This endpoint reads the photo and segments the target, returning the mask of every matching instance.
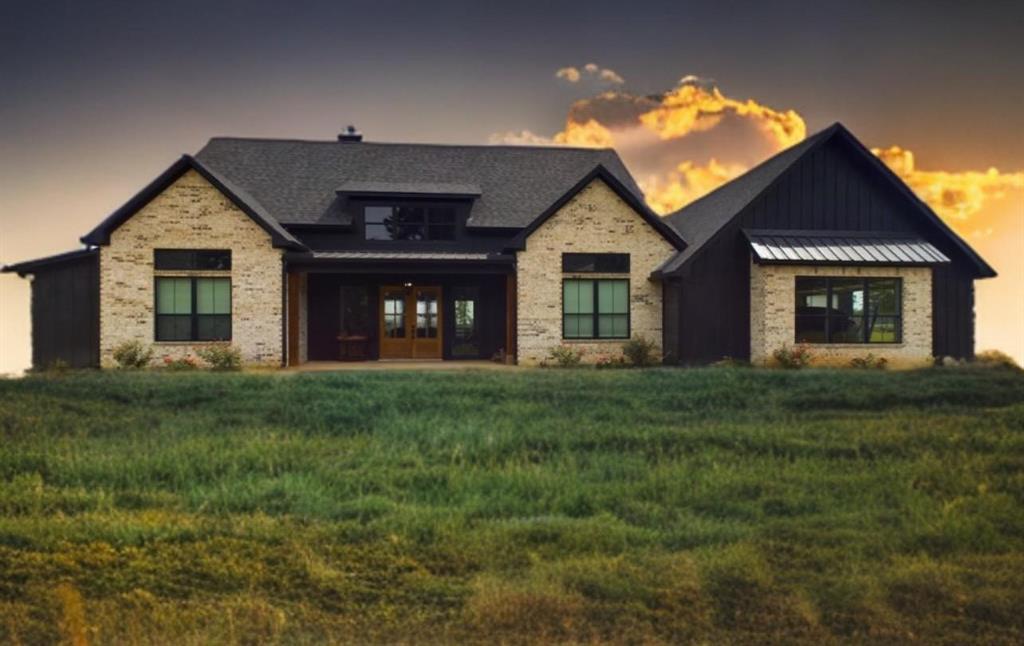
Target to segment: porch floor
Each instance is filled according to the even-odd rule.
[[[522,368],[516,365],[502,364],[487,360],[377,360],[369,361],[342,362],[338,361],[312,361],[296,366],[285,368],[284,372],[360,371],[374,370],[397,371],[423,371],[516,370]]]

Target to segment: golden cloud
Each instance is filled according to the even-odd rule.
[[[722,163],[713,157],[706,165],[698,165],[691,161],[684,161],[663,177],[653,176],[640,181],[647,203],[656,213],[665,214],[678,210],[681,206],[689,203],[745,172],[748,168],[744,164],[730,163]]]
[[[658,94],[636,95],[620,90],[609,90],[571,104],[563,130],[549,137],[526,130],[492,135],[492,143],[616,148],[643,189],[649,204],[657,213],[671,213],[748,170],[766,157],[802,141],[807,133],[804,119],[796,110],[772,108],[753,99],[740,100],[725,95],[712,80],[687,74],[672,89]],[[927,171],[916,169],[913,152],[897,146],[871,150],[942,217],[953,224],[967,220],[984,208],[986,202],[1004,197],[1011,191],[1024,190],[1024,172],[1003,173],[992,167],[986,171]],[[591,62],[579,69],[572,67],[559,69],[555,75],[574,84],[587,77],[598,81],[603,77],[622,79],[612,71]],[[980,222],[958,228],[965,236],[990,236],[992,228]]]
[[[895,145],[888,148],[872,148],[872,152],[877,156],[905,182],[944,219],[955,222],[966,220],[981,211],[988,200],[1004,198],[1010,191],[1024,189],[1024,171],[1004,173],[993,167],[985,171],[970,171],[958,172],[917,170],[913,152]],[[986,230],[979,230],[980,235]]]
[[[776,141],[780,150],[803,140],[806,136],[806,126],[801,116],[793,110],[778,111],[758,103],[752,99],[741,101],[724,96],[717,87],[705,88],[692,76],[683,77],[683,83],[664,95],[658,107],[640,115],[640,121],[663,139],[683,137],[693,132],[705,131],[716,127],[724,115],[729,113],[752,120],[769,136]]]

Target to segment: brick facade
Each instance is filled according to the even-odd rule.
[[[771,364],[773,351],[785,346],[790,347],[795,344],[795,280],[797,276],[898,277],[903,278],[902,311],[902,342],[897,344],[812,344],[808,346],[819,364],[846,365],[851,358],[864,356],[870,353],[877,357],[885,357],[893,367],[913,367],[930,362],[932,349],[932,324],[931,269],[924,267],[856,267],[759,265],[752,262],[750,323],[751,327],[751,361],[756,365]]]
[[[596,179],[576,195],[528,237],[525,250],[517,252],[517,322],[518,362],[523,365],[535,365],[544,360],[552,347],[563,343],[584,350],[584,362],[595,362],[600,355],[619,355],[622,340],[562,340],[562,279],[573,276],[561,273],[562,252],[629,253],[631,257],[630,290],[631,331],[633,336],[641,335],[661,346],[662,340],[662,304],[661,285],[649,279],[650,273],[670,257],[676,249],[600,179]],[[597,278],[602,275],[586,274],[580,277]]]
[[[283,287],[281,251],[272,247],[270,236],[197,172],[190,170],[131,217],[111,234],[110,244],[100,247],[100,365],[113,366],[112,350],[123,341],[137,340],[154,348],[157,362],[164,356],[177,358],[193,354],[207,344],[186,342],[155,342],[155,313],[154,276],[205,275],[201,272],[153,271],[154,248],[200,249],[232,249],[232,344],[241,350],[243,361],[248,365],[280,366],[282,358],[282,301]],[[208,273],[223,276],[225,272]]]

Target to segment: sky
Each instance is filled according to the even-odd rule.
[[[1,0],[0,22],[0,264],[76,249],[80,237],[179,157],[218,135],[331,139],[347,124],[355,124],[369,140],[453,143],[496,142],[615,146],[657,211],[670,212],[805,136],[839,120],[886,161],[998,270],[999,278],[977,282],[977,348],[999,348],[1024,362],[1024,32],[1024,2],[682,2],[364,2],[151,2],[137,1],[16,3]],[[28,281],[0,275],[0,373],[26,368],[29,362]]]

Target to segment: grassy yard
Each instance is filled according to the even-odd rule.
[[[902,372],[808,370],[792,372],[721,368],[692,370],[435,373],[345,373],[308,375],[96,374],[0,381],[0,642],[34,644],[84,636],[90,643],[548,642],[830,642],[1021,643],[1024,632],[1024,376],[1012,370],[959,368]]]

